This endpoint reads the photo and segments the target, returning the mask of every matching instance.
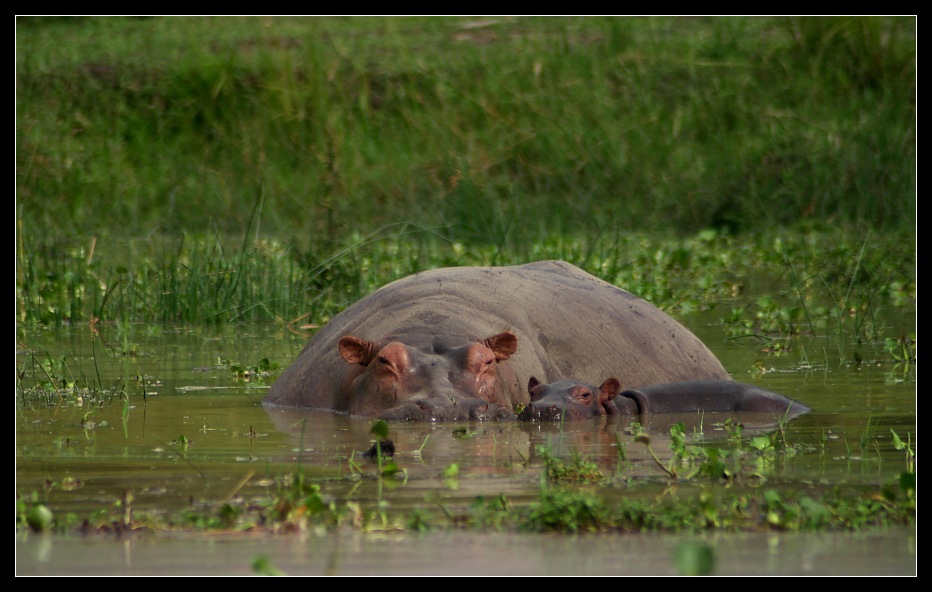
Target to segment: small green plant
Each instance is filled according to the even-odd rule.
[[[740,446],[743,440],[743,434],[744,426],[741,422],[734,418],[729,417],[721,424],[726,434],[728,441],[736,446]]]
[[[715,557],[713,548],[708,543],[693,541],[680,543],[674,551],[674,565],[679,573],[686,576],[700,576],[709,575],[714,571],[715,565]]]
[[[890,431],[892,436],[894,448],[905,453],[906,467],[906,471],[909,473],[915,473],[915,454],[912,448],[911,433],[907,433],[907,439],[905,443],[891,427]]]
[[[257,575],[274,576],[286,576],[287,574],[275,566],[273,562],[266,555],[259,555],[253,559],[251,566],[253,570]]]
[[[373,455],[376,460],[379,478],[388,477],[400,473],[404,474],[404,470],[400,468],[397,464],[387,458],[386,450],[394,450],[394,446],[388,439],[388,423],[380,419],[375,422],[370,429],[370,434],[375,435],[376,440],[373,446]]]
[[[546,476],[549,481],[560,482],[596,482],[605,479],[596,464],[583,457],[578,451],[571,451],[568,463],[551,454],[549,448],[538,445],[537,450],[544,462]]]
[[[459,488],[459,479],[460,469],[458,463],[451,463],[443,472],[442,474],[447,485],[451,490],[455,490]]]
[[[898,338],[888,337],[884,339],[884,350],[899,364],[908,365],[916,363],[917,357],[917,342],[915,334],[908,337],[902,336]]]
[[[643,432],[643,427],[640,422],[636,421],[632,421],[625,429],[624,431],[629,434],[635,437],[639,435]]]
[[[263,357],[254,365],[245,365],[227,360],[219,360],[220,365],[226,367],[229,371],[233,373],[235,380],[245,382],[260,382],[270,376],[274,371],[279,369],[280,365],[276,362],[272,362],[267,357]]]
[[[562,489],[547,489],[541,493],[540,500],[530,506],[527,518],[528,527],[533,530],[546,531],[576,532],[581,530],[590,531],[600,530],[611,524],[611,508],[603,499],[591,493],[573,491]]]
[[[50,508],[39,500],[38,492],[34,492],[30,495],[25,497],[18,496],[16,502],[16,528],[27,527],[36,532],[41,532],[50,530],[54,526],[55,520],[54,514]]]
[[[620,433],[616,431],[613,434],[615,450],[617,455],[616,470],[616,476],[620,476],[622,473],[622,465],[630,466],[627,456],[627,444],[629,443],[621,441]]]
[[[642,433],[635,437],[634,441],[643,445],[644,445],[654,461],[663,471],[673,479],[677,479],[677,474],[673,460],[667,466],[659,459],[651,447],[650,442],[650,438],[646,433]]]

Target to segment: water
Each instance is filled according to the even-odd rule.
[[[231,368],[257,366],[264,357],[285,367],[296,357],[306,338],[272,326],[152,330],[108,326],[29,335],[17,349],[17,369],[28,377],[46,377],[32,361],[66,357],[66,368],[52,367],[49,374],[130,394],[130,405],[125,411],[118,397],[48,395],[51,406],[32,400],[16,406],[16,485],[18,494],[38,493],[60,517],[72,513],[80,518],[115,509],[130,491],[133,512],[157,514],[216,507],[219,502],[261,499],[275,493],[277,480],[301,466],[336,499],[353,499],[367,506],[387,498],[392,509],[463,513],[477,496],[505,496],[516,505],[538,498],[542,465],[539,445],[564,459],[576,452],[594,461],[617,485],[603,489],[606,496],[654,495],[669,483],[643,446],[632,441],[630,419],[590,420],[563,425],[519,423],[391,424],[389,437],[396,446],[395,462],[404,469],[391,488],[379,489],[377,479],[349,479],[356,465],[371,474],[375,467],[359,455],[371,445],[371,420],[343,417],[324,412],[263,408],[260,403],[271,380],[238,379]],[[172,534],[117,540],[104,537],[16,534],[18,574],[252,573],[251,561],[262,554],[290,574],[672,574],[671,554],[681,535],[623,535],[591,537],[472,533],[343,533],[326,535],[248,535]],[[803,451],[790,461],[773,464],[765,478],[774,487],[877,486],[894,478],[905,469],[905,454],[892,446],[891,429],[916,448],[916,367],[904,371],[881,352],[870,352],[859,365],[840,363],[838,340],[800,342],[788,356],[769,356],[753,345],[726,342],[711,316],[686,319],[738,380],[758,384],[809,404],[815,410],[790,422],[784,437]],[[703,536],[716,550],[717,574],[915,574],[915,527],[882,532],[803,535],[756,533]],[[724,417],[706,416],[654,417],[643,424],[660,459],[669,459],[669,425],[683,420],[691,438],[725,442]],[[743,417],[747,434],[776,429],[772,417]],[[442,475],[454,463],[460,468],[455,482]]]

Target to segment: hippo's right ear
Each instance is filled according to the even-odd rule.
[[[621,390],[620,383],[616,378],[610,378],[605,380],[599,388],[599,399],[602,404],[606,403],[614,399],[618,395]]]
[[[515,353],[517,349],[517,336],[510,332],[506,331],[485,339],[483,343],[493,351],[496,357],[496,360],[501,361],[507,359]]]
[[[528,383],[528,393],[530,394],[532,402],[533,401],[540,396],[540,387],[542,383],[535,377],[531,376]]]
[[[345,336],[339,340],[339,351],[342,358],[347,362],[351,364],[358,364],[366,366],[370,363],[378,350],[377,344],[352,336]]]

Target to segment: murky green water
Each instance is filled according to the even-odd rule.
[[[259,404],[270,381],[237,379],[231,366],[256,366],[263,357],[287,367],[306,340],[272,326],[120,332],[116,327],[101,326],[97,335],[84,325],[68,332],[31,335],[21,342],[38,360],[66,358],[66,367],[52,367],[49,374],[130,394],[130,406],[125,410],[117,397],[60,398],[51,391],[48,406],[32,399],[15,407],[17,493],[38,492],[57,513],[85,517],[101,509],[110,510],[130,490],[135,512],[174,512],[227,500],[258,499],[275,491],[277,477],[293,473],[299,463],[334,496],[372,504],[381,496],[395,508],[458,511],[477,497],[503,494],[516,503],[538,498],[542,463],[537,445],[546,445],[558,456],[578,452],[596,462],[604,474],[614,476],[617,486],[605,489],[607,495],[643,495],[667,483],[643,446],[634,442],[627,421],[593,420],[563,426],[519,423],[392,424],[389,436],[396,445],[395,459],[406,479],[380,491],[375,479],[350,480],[351,459],[365,470],[374,470],[358,456],[371,445],[370,420],[290,409],[265,409]],[[871,486],[889,481],[905,469],[905,453],[894,449],[890,429],[916,444],[916,368],[905,371],[880,352],[869,352],[859,365],[838,363],[838,341],[808,341],[782,357],[767,355],[754,346],[727,342],[712,318],[695,317],[686,322],[713,349],[736,379],[773,389],[810,405],[815,410],[789,423],[786,441],[804,444],[796,458],[769,466],[765,476],[772,486],[818,487],[836,484]],[[156,553],[142,551],[147,542],[121,543],[124,561],[91,548],[101,542],[73,545],[70,537],[17,536],[19,573],[96,573],[138,573],[241,573],[245,554],[271,551],[273,562],[293,573],[398,573],[396,566],[408,566],[408,573],[473,573],[469,561],[453,562],[447,542],[412,535],[402,541],[342,535],[329,562],[315,563],[282,550],[282,544],[249,536],[207,546],[227,549],[191,566],[181,560],[188,545],[206,548],[177,535]],[[813,562],[807,547],[819,538],[773,539],[773,534],[756,539],[763,564],[721,562],[719,573],[844,573],[845,553],[821,542],[818,549],[834,548],[838,555]],[[569,537],[539,536],[539,547],[557,544],[566,560],[549,564],[553,572],[515,555],[487,573],[582,573],[580,559],[591,556],[591,542],[568,545]],[[644,426],[659,457],[669,458],[669,425],[683,420],[691,437],[713,441],[726,439],[721,417],[653,417]],[[637,572],[624,562],[611,562],[585,573],[668,573],[669,547],[676,538],[650,537],[633,548],[663,554],[652,562],[641,558]],[[896,551],[905,574],[915,562],[915,528],[874,535],[876,553]],[[44,378],[31,355],[17,345],[17,371]],[[851,551],[849,573],[889,573],[890,560],[872,570]],[[746,434],[775,429],[772,417],[745,417]],[[455,535],[490,549],[509,537]],[[802,546],[781,551],[789,563],[773,560],[774,550],[789,539]],[[419,568],[387,550],[420,554]],[[598,544],[626,548],[635,534]],[[450,482],[442,473],[453,463],[459,465],[459,479]],[[306,537],[292,543],[307,552],[320,542]],[[735,537],[714,543],[735,556]],[[180,561],[163,565],[151,560],[178,552]],[[521,540],[525,559],[537,554],[533,543]],[[357,565],[356,552],[370,556],[366,570]],[[869,555],[872,543],[862,541],[851,547]]]

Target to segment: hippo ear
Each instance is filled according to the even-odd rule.
[[[603,404],[612,400],[618,395],[621,389],[619,381],[614,378],[606,379],[599,388],[599,400]]]
[[[506,360],[516,352],[517,348],[517,336],[510,332],[503,332],[483,340],[483,343],[493,351],[498,361]]]
[[[542,383],[535,377],[531,376],[528,383],[528,393],[530,394],[532,402],[533,401],[540,396],[541,387],[540,389]]]
[[[342,358],[347,362],[351,364],[358,364],[366,366],[370,363],[378,349],[376,345],[371,342],[352,336],[344,336],[339,342],[339,351]]]

